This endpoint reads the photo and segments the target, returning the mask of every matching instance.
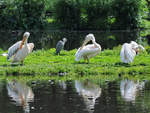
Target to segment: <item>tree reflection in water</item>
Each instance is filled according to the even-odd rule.
[[[33,93],[31,88],[27,86],[24,82],[17,81],[15,80],[11,80],[10,82],[9,80],[7,86],[8,94],[15,103],[17,106],[22,106],[25,112],[25,113],[29,113],[30,111],[30,109],[29,102],[33,102],[34,98],[34,93]]]
[[[77,81],[76,79],[75,84],[75,86],[76,90],[80,96],[81,95],[83,98],[83,100],[86,106],[86,110],[87,109],[89,113],[93,113],[94,112],[94,108],[95,104],[97,98],[100,97],[101,93],[101,89],[98,85],[94,84],[87,80],[85,81]]]
[[[120,84],[120,89],[122,98],[126,101],[129,101],[134,102],[136,98],[137,93],[138,91],[143,89],[145,84],[145,82],[134,81],[126,79],[127,80],[122,80]]]

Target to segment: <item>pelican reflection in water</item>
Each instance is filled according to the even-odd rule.
[[[122,80],[120,84],[120,89],[122,98],[126,101],[129,101],[134,102],[136,98],[137,93],[138,91],[143,89],[145,84],[145,82],[141,82],[137,81],[136,82],[131,80],[125,79],[127,80]]]
[[[33,93],[31,88],[26,85],[25,83],[14,80],[10,81],[9,80],[7,86],[8,94],[15,103],[17,106],[22,106],[25,112],[25,113],[29,113],[30,111],[29,101],[30,102],[32,102],[34,99],[34,93]]]
[[[100,97],[101,93],[101,89],[98,85],[94,84],[87,80],[85,81],[80,82],[82,81],[75,81],[75,86],[76,90],[78,93],[78,94],[82,96],[85,104],[89,113],[93,113],[94,112],[94,108],[95,104],[97,98]]]
[[[66,85],[65,81],[58,81],[58,85],[64,90],[68,89],[67,88],[67,83]]]

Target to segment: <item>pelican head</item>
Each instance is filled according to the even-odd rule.
[[[25,32],[23,36],[24,37],[28,38],[30,35],[30,33],[29,32]]]
[[[130,44],[131,44],[133,48],[137,48],[138,46],[138,45],[135,41],[131,41]]]
[[[136,42],[132,41],[131,42],[130,44],[132,45],[132,49],[137,53],[135,54],[139,54],[139,46]]]
[[[63,38],[63,42],[67,42],[67,39],[65,38]]]
[[[87,44],[90,40],[95,41],[95,38],[93,34],[88,34],[85,38],[83,45],[83,46]]]
[[[87,39],[87,42],[91,40],[94,41],[95,41],[95,39],[94,34],[91,34],[91,33],[87,35],[85,39],[86,41]]]
[[[30,33],[29,32],[25,32],[23,36],[22,45],[25,43],[27,43],[27,40],[30,35]]]

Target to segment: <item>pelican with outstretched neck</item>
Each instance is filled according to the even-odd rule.
[[[25,32],[23,36],[23,40],[21,41],[19,41],[17,42],[8,49],[7,60],[10,60],[12,57],[12,65],[14,63],[21,62],[23,65],[24,61],[24,60],[29,53],[31,53],[34,47],[34,44],[33,43],[29,43],[27,42],[30,35],[30,33],[29,32]]]
[[[82,59],[84,59],[85,60],[85,64],[87,59],[87,63],[89,63],[89,60],[90,58],[95,56],[100,53],[101,49],[101,47],[97,42],[96,44],[95,38],[93,34],[88,34],[85,38],[85,39],[82,45],[77,51],[75,55],[76,59],[75,57],[75,60],[78,61]],[[85,45],[91,40],[93,44],[91,44]]]
[[[129,42],[131,43],[124,43],[123,45],[120,53],[121,61],[125,63],[129,63],[133,62],[134,59],[137,54],[139,54],[139,50],[140,48],[143,52],[144,51],[144,47],[141,45],[140,45],[133,41]]]

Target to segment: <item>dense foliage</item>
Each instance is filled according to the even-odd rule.
[[[71,1],[67,0],[59,0],[56,5],[56,11],[55,9],[56,13],[55,11],[56,14],[55,14],[57,22],[58,22],[62,25],[64,25],[60,27],[62,27],[70,29],[79,29],[80,27],[80,14],[81,14],[79,2],[78,0],[75,1],[71,0],[73,1],[69,0]]]
[[[56,40],[60,39],[64,36],[70,40],[74,42],[78,40],[81,42],[85,35],[90,32],[94,33],[96,35],[96,30],[101,30],[105,31],[99,34],[101,35],[96,36],[98,38],[98,42],[104,47],[102,48],[108,48],[107,44],[111,48],[117,45],[125,42],[129,42],[131,40],[136,40],[140,36],[138,28],[144,28],[150,26],[150,22],[147,20],[149,11],[148,8],[150,6],[148,1],[144,0],[39,0],[0,0],[0,22],[1,20],[0,29],[0,34],[1,42],[7,43],[8,46],[10,42],[13,43],[20,39],[24,31],[28,30],[31,34],[30,41],[34,42],[39,47],[41,41],[45,40],[50,40],[56,38]],[[67,32],[57,37],[54,35],[53,37],[50,35],[55,33],[44,33],[48,30],[55,30],[57,29],[66,30],[70,30],[75,31],[73,30],[81,31],[83,30],[87,32],[80,33],[76,32]],[[115,33],[114,35],[109,34],[110,30],[123,30]],[[145,32],[141,32],[142,36],[145,36],[149,34],[149,31]],[[1,48],[6,49],[5,44],[3,48],[1,44]],[[10,38],[8,44],[6,39]],[[104,32],[107,34],[104,36]],[[74,45],[71,42],[70,45]],[[131,33],[126,33],[129,31]]]
[[[119,30],[119,29],[123,30],[130,29],[135,29],[140,27],[141,19],[146,16],[146,15],[148,11],[147,4],[145,0],[99,0],[85,0],[87,1],[81,0],[79,3],[79,0],[59,0],[57,3],[56,11],[58,10],[62,12],[60,13],[58,13],[56,12],[56,20],[59,20],[56,22],[60,22],[61,25],[65,25],[62,27],[67,28],[68,28],[68,25],[70,29],[98,29],[103,30],[115,29]],[[80,27],[74,27],[74,24]],[[71,20],[71,22],[69,21],[67,20]],[[78,22],[75,21],[78,20]]]
[[[52,22],[57,23],[58,27],[60,28],[72,30],[91,29],[97,30],[122,29],[124,30],[129,29],[134,29],[139,28],[139,27],[141,23],[141,19],[147,15],[148,10],[147,6],[148,6],[147,2],[144,0],[89,0],[37,0],[1,0],[0,3],[0,19],[1,23],[0,25],[0,29],[45,29],[50,29],[46,27]],[[50,18],[55,20],[51,21]]]
[[[11,29],[15,30],[25,29],[40,29],[44,27],[44,19],[43,21],[44,14],[44,10],[45,4],[44,0],[12,0],[8,0],[0,2],[1,9],[0,10],[0,15],[1,15],[0,19],[1,23],[0,25],[0,29],[4,30]]]

